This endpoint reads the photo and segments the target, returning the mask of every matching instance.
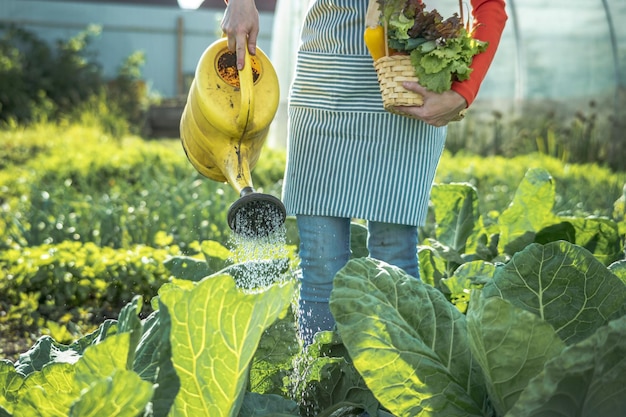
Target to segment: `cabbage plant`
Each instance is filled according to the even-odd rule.
[[[533,416],[625,416],[626,410],[626,285],[584,248],[559,240],[546,245],[532,244],[514,255],[509,263],[492,267],[493,275],[484,285],[478,283],[473,290],[466,316],[453,306],[439,291],[392,266],[367,258],[353,260],[337,275],[331,299],[331,309],[338,323],[338,331],[357,369],[382,406],[396,416],[501,416],[510,417]]]

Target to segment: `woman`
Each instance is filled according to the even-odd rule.
[[[310,343],[315,332],[332,329],[334,322],[328,304],[334,276],[350,258],[350,222],[354,217],[368,221],[368,249],[371,257],[390,263],[419,279],[417,252],[417,227],[424,224],[433,180],[444,147],[447,125],[473,102],[495,53],[507,18],[504,0],[471,0],[475,27],[474,38],[489,42],[487,50],[474,58],[470,80],[454,83],[451,90],[438,94],[427,90],[416,83],[405,83],[404,87],[423,95],[423,106],[397,108],[404,116],[384,112],[374,66],[363,40],[368,0],[313,0],[304,22],[289,106],[288,153],[283,194],[283,200],[289,215],[296,215],[301,244],[300,253],[302,273],[299,324],[304,344]],[[228,38],[229,48],[237,52],[239,67],[243,65],[244,47],[254,54],[258,29],[258,14],[253,0],[229,0],[221,27]]]

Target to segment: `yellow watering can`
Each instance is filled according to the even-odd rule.
[[[279,84],[275,70],[266,55],[258,47],[255,57],[246,52],[244,70],[238,71],[236,67],[236,54],[228,50],[226,37],[216,41],[206,49],[199,60],[180,123],[180,134],[184,150],[190,162],[200,174],[215,181],[229,183],[241,197],[230,206],[228,213],[228,224],[235,233],[251,237],[265,236],[275,232],[284,222],[286,214],[282,202],[273,196],[256,192],[252,184],[250,172],[257,162],[279,103]]]

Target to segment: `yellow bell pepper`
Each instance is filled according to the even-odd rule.
[[[369,26],[365,28],[364,35],[364,40],[367,47],[374,61],[386,55],[386,45],[385,32],[383,26],[379,25],[373,27]]]

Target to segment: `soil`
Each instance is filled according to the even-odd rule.
[[[18,334],[8,334],[4,332],[0,337],[0,359],[7,359],[13,362],[16,362],[20,354],[27,352],[41,336],[32,333]]]
[[[219,56],[217,63],[217,69],[221,78],[230,85],[237,88],[239,87],[239,75],[236,66],[236,54],[232,52],[227,52]],[[255,57],[251,57],[253,82],[256,82],[260,75],[261,66],[259,62]]]

